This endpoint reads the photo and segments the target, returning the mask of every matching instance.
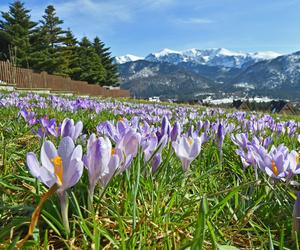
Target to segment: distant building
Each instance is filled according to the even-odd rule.
[[[250,111],[251,110],[249,104],[249,102],[245,101],[238,100],[234,100],[232,104],[233,108],[235,108],[239,110],[248,111]]]
[[[103,86],[103,88],[110,90],[119,90],[120,88],[120,86]]]
[[[149,100],[151,102],[160,102],[160,98],[157,96],[152,96],[154,97],[149,97],[148,101]]]
[[[283,114],[290,115],[295,115],[296,113],[295,109],[293,107],[290,102],[285,101],[281,100],[279,101],[272,101],[270,104],[269,110],[273,113]]]

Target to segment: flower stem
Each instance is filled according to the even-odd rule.
[[[68,216],[68,204],[69,206],[68,196],[66,192],[67,191],[63,191],[59,196],[60,196],[61,214],[63,222],[64,227],[67,235],[69,235],[70,231]]]
[[[91,187],[91,185],[88,190],[88,208],[90,212],[93,212],[93,202],[94,192],[95,186]]]

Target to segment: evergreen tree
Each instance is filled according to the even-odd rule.
[[[18,0],[9,5],[9,12],[1,12],[0,28],[1,34],[0,33],[1,43],[1,58],[3,59],[7,58],[13,60],[10,55],[14,54],[16,65],[23,67],[28,67],[28,58],[29,54],[30,44],[29,40],[34,28],[37,24],[31,20],[30,11],[24,7],[24,3]]]
[[[74,36],[70,29],[69,28],[66,32],[65,38],[64,38],[62,50],[65,60],[64,69],[63,67],[62,73],[69,76],[72,76],[77,73],[76,72],[80,71],[80,69],[76,63],[78,61],[77,52],[77,46],[78,42],[76,38]]]
[[[66,32],[59,26],[64,22],[56,16],[56,14],[54,6],[50,5],[45,8],[45,13],[42,20],[40,21],[41,25],[35,31],[32,37],[32,42],[33,44],[31,58],[31,62],[33,69],[41,71],[45,71],[51,74],[64,75],[64,70],[67,66],[67,63],[62,48],[65,37],[64,35]]]
[[[64,34],[67,33],[59,26],[64,22],[58,18],[56,15],[56,13],[55,9],[53,5],[48,5],[45,10],[45,14],[43,15],[43,19],[40,21],[41,23],[40,31],[46,45],[48,47],[53,49],[60,46],[64,40],[65,38]]]
[[[116,85],[118,82],[118,71],[117,67],[118,66],[113,63],[114,58],[111,55],[110,48],[104,46],[106,45],[101,41],[99,37],[94,38],[93,46],[94,48],[101,61],[102,64],[105,70],[105,74],[104,85],[109,85],[107,86]]]
[[[7,35],[9,34],[2,30],[0,30],[0,60],[9,60],[9,56],[10,52],[9,50],[11,42],[11,36]]]
[[[77,80],[81,80],[96,84],[103,84],[103,83],[105,79],[105,69],[101,63],[101,62],[100,58],[96,52],[95,48],[93,47],[91,42],[89,41],[87,37],[83,37],[77,49],[77,60],[75,66],[75,68],[80,69],[74,73],[72,78]]]

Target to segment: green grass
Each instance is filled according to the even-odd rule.
[[[182,171],[180,162],[173,153],[169,153],[167,147],[163,153],[163,163],[156,174],[151,174],[151,166],[145,164],[141,152],[134,160],[129,171],[114,177],[105,191],[97,185],[94,198],[94,211],[89,211],[87,201],[87,173],[85,172],[79,183],[68,191],[69,201],[69,212],[71,233],[67,237],[63,227],[57,195],[52,196],[46,203],[34,234],[23,249],[103,249],[235,249],[228,246],[234,246],[241,249],[296,249],[298,243],[291,235],[293,205],[295,201],[294,190],[284,184],[274,183],[263,174],[256,181],[252,168],[243,172],[241,161],[234,151],[236,149],[228,137],[225,141],[223,161],[220,161],[217,147],[211,142],[203,146],[201,153],[191,165],[190,169],[186,174]],[[32,212],[38,203],[41,194],[47,191],[46,187],[34,179],[29,173],[25,164],[25,154],[30,151],[39,153],[40,143],[23,120],[18,118],[18,108],[0,108],[0,117],[5,117],[0,122],[0,249],[13,248],[17,241],[26,235]],[[60,112],[50,109],[36,110],[40,116],[47,114],[51,118],[57,118],[60,122],[66,117],[84,121],[84,133],[96,132],[96,126],[99,122],[119,118],[106,111],[97,115],[82,111],[76,113]],[[283,141],[292,148],[296,148],[297,144],[294,138],[285,137],[276,139]]]

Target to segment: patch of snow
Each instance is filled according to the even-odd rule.
[[[250,84],[246,82],[244,83],[240,83],[234,84],[234,87],[239,88],[251,89],[255,89],[255,86],[252,84]]]
[[[158,52],[152,54],[157,57],[161,57],[171,54],[182,54],[181,52],[173,50],[166,48],[161,50]]]
[[[245,64],[247,65],[255,63],[262,60],[267,60],[272,59],[281,55],[281,54],[274,52],[270,51],[260,52],[250,52],[252,53],[244,52],[237,52],[233,51],[223,48],[201,49],[191,48],[193,49],[189,49],[181,51],[177,51],[169,49],[164,49],[158,52],[152,53],[145,57],[145,60],[155,62],[166,62],[170,63],[177,64],[181,62],[190,62],[207,65],[214,66],[220,66],[228,68],[241,68]]]
[[[142,60],[145,58],[129,54],[126,55],[122,56],[119,56],[115,57],[115,62],[118,64],[122,64],[128,62],[136,61],[138,60]]]
[[[282,55],[282,54],[276,52],[270,51],[263,51],[261,52],[257,52],[249,53],[250,56],[257,59],[266,60],[273,59]]]

